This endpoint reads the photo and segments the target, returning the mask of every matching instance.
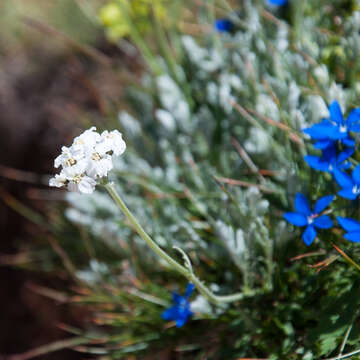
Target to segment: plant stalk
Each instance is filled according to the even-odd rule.
[[[196,277],[194,273],[180,264],[159,247],[154,241],[146,232],[125,204],[117,192],[113,183],[109,183],[104,186],[110,195],[129,221],[134,229],[147,244],[157,255],[163,259],[175,270],[192,282],[201,294],[211,302],[215,304],[229,303],[241,300],[246,296],[251,296],[256,293],[252,291],[232,294],[233,295],[219,296],[214,294]]]

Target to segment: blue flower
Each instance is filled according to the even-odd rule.
[[[176,322],[176,327],[182,327],[193,314],[193,313],[190,309],[190,304],[188,300],[192,293],[195,287],[191,282],[187,286],[184,297],[174,292],[173,295],[173,301],[174,305],[166,310],[162,314],[162,318],[165,320],[170,321],[172,320]]]
[[[287,2],[287,0],[268,0],[268,4],[270,5],[281,6],[285,5]]]
[[[331,220],[329,216],[325,215],[319,216],[319,215],[331,202],[335,197],[332,195],[321,197],[315,204],[313,213],[310,209],[308,201],[304,195],[300,193],[297,193],[295,199],[295,208],[297,212],[286,213],[283,215],[286,220],[292,224],[296,226],[306,226],[306,228],[302,235],[302,238],[306,245],[310,245],[316,237],[316,228],[325,229],[331,228],[333,225]]]
[[[231,33],[234,29],[234,24],[231,20],[227,19],[217,19],[214,23],[214,28],[219,32],[226,32]]]
[[[351,111],[346,120],[344,118],[340,107],[338,101],[333,101],[329,107],[330,119],[323,119],[321,122],[303,130],[307,134],[313,139],[317,140],[314,146],[319,149],[324,149],[332,145],[335,141],[340,140],[345,146],[354,147],[355,143],[354,139],[349,136],[349,131],[360,132],[360,108],[357,108]]]
[[[345,173],[336,169],[335,169],[333,173],[336,180],[339,185],[343,189],[337,193],[341,196],[347,199],[354,200],[360,195],[360,165],[356,166],[352,173],[352,177]]]
[[[344,236],[344,238],[350,241],[355,242],[360,242],[360,222],[350,218],[347,218],[337,217],[337,220],[339,223],[347,232]]]
[[[350,162],[344,161],[347,159],[354,153],[354,148],[347,148],[338,155],[336,153],[336,148],[333,144],[322,151],[322,156],[307,155],[304,158],[308,165],[316,170],[328,172],[333,174],[334,169],[343,170],[347,170],[351,166]]]

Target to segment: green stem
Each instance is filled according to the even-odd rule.
[[[122,12],[126,15],[125,18],[130,29],[130,35],[136,46],[139,48],[151,71],[157,76],[162,74],[163,70],[161,66],[157,61],[155,57],[143,39],[129,12],[122,2],[118,0],[117,2]]]
[[[241,300],[246,296],[250,296],[254,295],[254,292],[241,293],[237,293],[230,295],[222,296],[218,296],[214,294],[197,278],[193,272],[181,265],[158,246],[150,236],[146,232],[125,204],[117,192],[113,183],[109,183],[104,186],[110,195],[129,221],[134,229],[147,244],[157,255],[163,259],[178,272],[194,284],[200,293],[211,302],[215,304],[229,303]]]
[[[176,270],[183,275],[187,277],[189,276],[189,271],[172,258],[157,245],[145,231],[131,212],[116,191],[113,182],[105,185],[106,190],[107,190],[115,202],[130,222],[134,229],[154,252],[160,257],[164,259],[170,265]]]

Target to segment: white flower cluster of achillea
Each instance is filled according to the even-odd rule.
[[[88,194],[93,193],[98,180],[103,177],[107,176],[108,172],[113,168],[112,155],[119,156],[126,150],[126,144],[122,138],[122,134],[116,130],[109,132],[106,130],[101,135],[97,132],[95,127],[92,127],[74,139],[73,144],[69,147],[63,146],[61,154],[55,159],[54,164],[55,168],[62,167],[61,172],[49,180],[49,186],[61,187],[65,186],[68,190],[81,193]]]

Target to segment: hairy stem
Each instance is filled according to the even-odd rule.
[[[163,259],[175,270],[185,277],[196,286],[199,292],[211,302],[215,304],[228,303],[241,300],[245,297],[254,295],[254,292],[242,293],[237,293],[230,295],[222,296],[218,296],[212,293],[195,275],[195,274],[180,264],[159,247],[154,241],[146,232],[125,204],[117,192],[113,183],[109,183],[104,186],[110,195],[129,221],[133,228],[154,252]]]

